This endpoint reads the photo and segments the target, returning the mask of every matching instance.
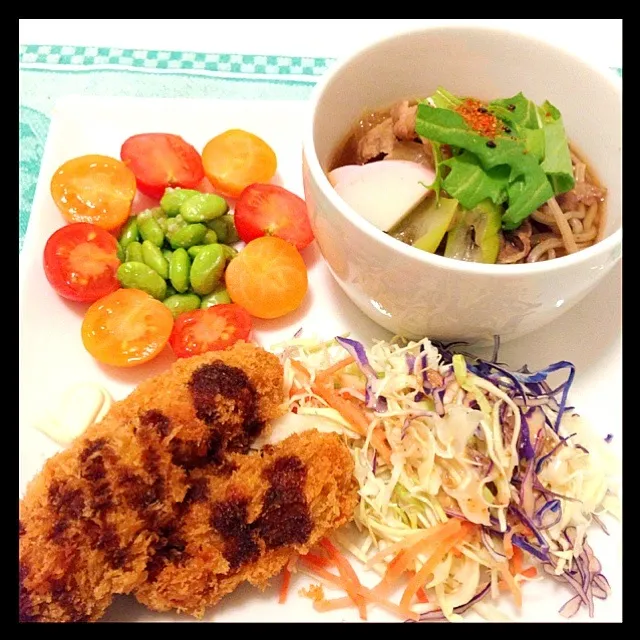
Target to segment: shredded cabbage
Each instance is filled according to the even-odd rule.
[[[573,368],[566,384],[553,391],[546,385],[546,373],[574,365],[559,363],[542,372],[509,372],[501,365],[479,361],[425,339],[418,341],[377,341],[368,349],[353,340],[335,341],[298,338],[279,346],[290,410],[306,421],[311,417],[322,421],[323,431],[332,420],[336,431],[344,434],[354,460],[360,498],[354,519],[362,541],[344,543],[364,563],[379,551],[418,532],[457,517],[484,528],[492,544],[478,534],[460,544],[457,553],[448,552],[432,572],[424,588],[448,621],[461,618],[454,610],[468,604],[485,588],[488,595],[496,595],[499,563],[507,561],[511,544],[525,550],[527,560],[551,564],[559,576],[582,556],[586,532],[594,514],[621,512],[614,482],[620,467],[601,438],[591,433],[582,418],[564,409]],[[359,434],[350,420],[312,391],[317,374],[352,354],[356,360],[331,378],[332,389],[356,406],[368,420],[367,434]],[[387,463],[374,446],[373,431],[382,430],[391,452]],[[474,603],[475,608],[489,618],[500,618],[490,607]],[[417,572],[429,556],[418,554],[412,568]],[[307,381],[290,362],[300,362],[309,374]],[[376,565],[379,573],[393,559],[392,555]],[[576,528],[571,542],[566,539],[568,527]],[[515,575],[516,583],[528,578]]]

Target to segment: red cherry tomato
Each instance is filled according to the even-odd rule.
[[[210,351],[223,350],[231,346],[239,340],[247,340],[251,331],[251,319],[249,313],[237,304],[219,304],[206,309],[199,309],[179,315],[175,322],[169,342],[174,352],[177,357],[188,357]]]
[[[121,148],[120,157],[125,164],[135,174],[138,190],[150,197],[160,199],[167,187],[195,188],[205,176],[201,156],[195,148],[178,135],[163,133],[146,133],[132,136],[125,141]]]
[[[309,245],[314,239],[308,216],[306,203],[303,199],[282,187],[271,184],[260,184],[256,183],[244,188],[236,204],[234,217],[236,228],[241,239],[246,243],[252,240],[266,235],[280,238],[292,244],[300,250]]]
[[[121,287],[115,274],[121,262],[117,257],[117,242],[114,236],[94,224],[80,222],[70,224],[61,228],[52,234],[46,243],[43,256],[44,271],[48,281],[60,296],[70,300],[85,302],[93,302]]]

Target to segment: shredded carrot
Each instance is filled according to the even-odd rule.
[[[337,567],[338,571],[345,583],[347,592],[359,609],[361,619],[367,620],[366,607],[366,603],[364,599],[358,592],[358,588],[362,586],[353,568],[347,559],[338,550],[329,539],[323,538],[320,542],[321,545]]]
[[[460,530],[439,541],[429,558],[410,581],[402,596],[400,606],[405,609],[409,609],[412,599],[416,594],[419,588],[425,584],[429,576],[450,550],[463,540],[468,537],[473,528],[465,523],[460,526]]]
[[[330,379],[333,375],[342,369],[351,364],[356,360],[351,356],[349,356],[330,367],[324,370],[317,372],[315,379],[316,383],[323,383]]]
[[[423,586],[421,586],[418,590],[416,594],[418,601],[422,603],[428,603],[429,601],[428,597],[425,590]]]
[[[358,408],[354,403],[342,397],[335,391],[324,385],[314,384],[312,387],[312,391],[340,413],[356,432],[365,437],[368,431],[370,420],[363,411]],[[371,441],[373,445],[385,462],[390,463],[391,451],[384,434],[380,428],[376,428],[373,432]]]
[[[521,575],[527,578],[533,578],[537,576],[538,574],[537,568],[533,566],[531,566],[521,571],[520,574]]]
[[[389,563],[385,575],[377,587],[375,588],[376,592],[383,594],[388,593],[398,580],[416,559],[418,555],[424,553],[433,546],[448,540],[452,536],[458,534],[463,526],[460,519],[452,519],[443,524],[437,525],[426,530],[425,536],[410,548],[402,550],[394,560]],[[428,531],[432,534],[427,536]]]
[[[522,593],[520,587],[509,570],[509,565],[505,562],[501,562],[497,567],[504,581],[512,592],[514,597],[515,602],[519,609],[522,605]]]
[[[520,574],[522,570],[523,566],[523,551],[519,547],[513,546],[513,554],[509,562],[510,572],[514,575]]]
[[[291,578],[291,571],[289,566],[285,566],[282,574],[282,578],[278,602],[285,605],[288,594]]]
[[[290,359],[289,361],[292,367],[303,379],[304,383],[309,384],[311,380],[311,375],[307,369],[303,364],[296,360]]]
[[[334,566],[333,562],[329,559],[317,554],[310,552],[303,557],[310,561],[318,566],[323,567],[330,567]]]

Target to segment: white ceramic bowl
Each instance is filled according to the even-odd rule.
[[[367,316],[397,335],[487,342],[497,333],[503,341],[516,338],[551,322],[586,296],[621,257],[622,222],[621,159],[622,132],[621,81],[612,73],[596,68],[561,49],[529,37],[502,30],[460,27],[435,27],[399,34],[377,42],[337,63],[314,89],[303,138],[303,181],[312,227],[323,255],[340,287]],[[468,95],[487,100],[522,93],[539,104],[548,99],[560,109],[569,138],[586,158],[608,190],[608,207],[603,240],[591,247],[568,256],[534,264],[490,265],[464,262],[433,255],[404,244],[384,234],[347,205],[331,186],[325,174],[333,154],[364,110],[384,108],[403,98],[430,95],[440,84],[455,94]]]

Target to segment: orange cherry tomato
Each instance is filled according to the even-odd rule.
[[[173,316],[168,307],[141,290],[133,289],[119,289],[92,304],[87,311],[82,324],[82,341],[88,352],[99,361],[105,364],[122,367],[130,367],[149,361],[158,355],[168,342],[173,326]]]
[[[233,129],[224,132],[210,140],[205,146],[202,153],[202,160],[206,177],[217,190],[224,195],[231,197],[238,197],[244,188],[250,184],[257,182],[267,182],[273,178],[277,168],[277,159],[274,151],[266,142],[254,134],[238,129]]]
[[[51,194],[56,205],[67,222],[86,222],[94,224],[108,231],[116,229],[125,222],[130,213],[133,200],[136,193],[136,179],[134,174],[119,160],[103,155],[86,155],[69,160],[58,168],[51,180]]]
[[[298,308],[306,293],[308,286],[307,270],[304,261],[295,246],[277,237],[265,236],[251,241],[228,265],[225,274],[226,288],[232,300],[244,308],[252,315],[259,318],[274,318],[282,316]]]

